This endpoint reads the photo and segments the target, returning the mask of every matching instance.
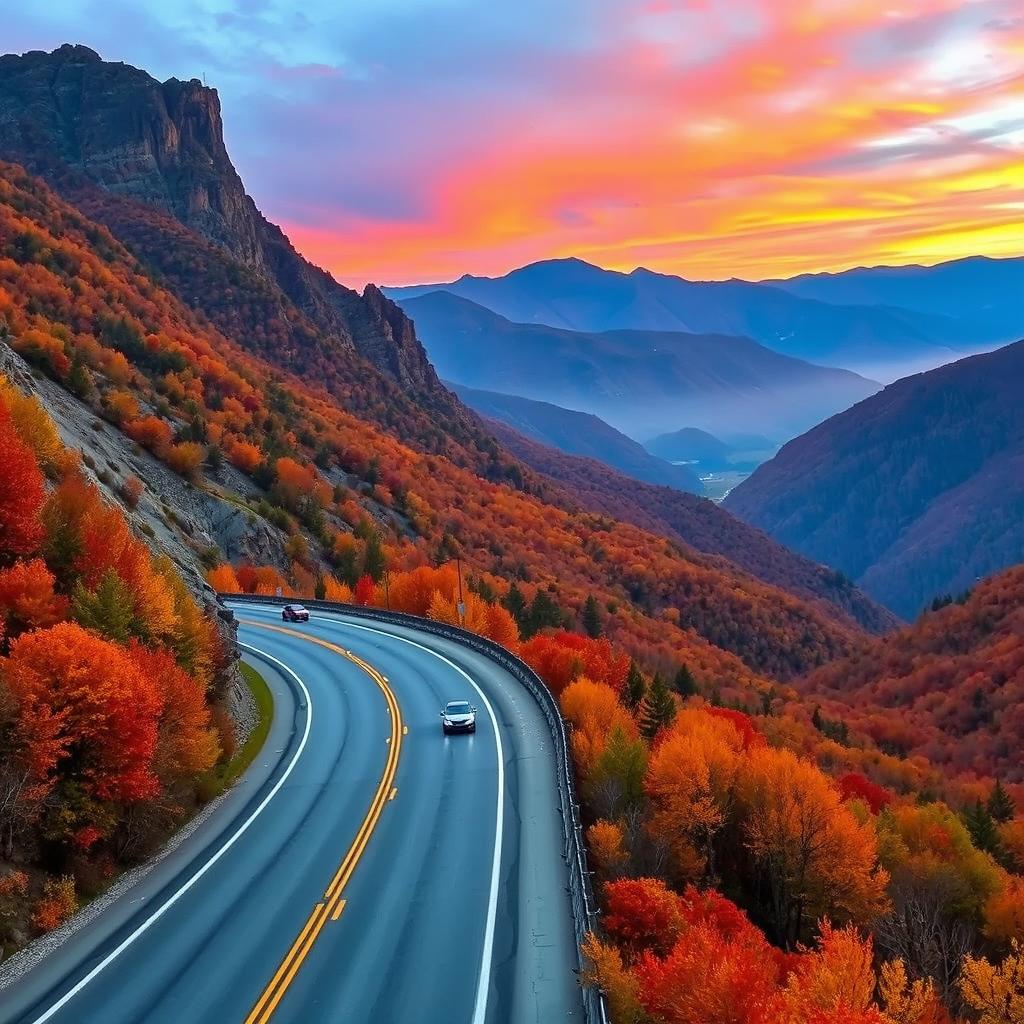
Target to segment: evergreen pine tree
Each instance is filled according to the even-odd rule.
[[[322,573],[318,573],[315,580],[314,589],[314,596],[316,600],[325,600],[326,596],[326,583]]]
[[[90,592],[80,582],[75,588],[72,599],[72,616],[84,627],[94,630],[110,640],[123,644],[135,633],[134,610],[132,598],[125,584],[113,569],[107,569],[95,590]]]
[[[661,729],[671,724],[677,714],[677,706],[673,696],[660,673],[656,673],[640,707],[640,730],[651,741]]]
[[[368,575],[376,582],[380,583],[386,568],[386,561],[379,534],[374,530],[366,539],[363,570],[364,574]]]
[[[582,624],[584,630],[588,636],[595,639],[601,636],[603,630],[597,601],[593,595],[589,595],[586,600],[583,611],[582,618]]]
[[[563,623],[562,614],[556,602],[546,590],[538,590],[524,616],[521,626],[521,632],[523,639],[528,639],[546,627],[560,627]]]
[[[995,853],[999,846],[999,837],[996,825],[985,804],[979,799],[964,811],[962,817],[965,825],[971,836],[974,846],[980,850],[991,853]]]
[[[1014,800],[1002,785],[1001,781],[997,779],[987,802],[987,810],[994,821],[1001,824],[1010,821],[1014,816],[1016,808]]]
[[[695,696],[699,693],[699,689],[693,676],[688,667],[684,664],[679,667],[673,680],[672,687],[681,697],[685,699],[691,696]]]
[[[646,693],[646,683],[640,671],[635,662],[631,660],[626,680],[624,697],[627,707],[635,711],[640,705]]]
[[[501,603],[506,608],[516,621],[520,628],[523,625],[524,615],[526,608],[526,601],[524,596],[515,581],[513,581]]]

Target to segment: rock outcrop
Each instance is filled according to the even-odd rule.
[[[292,304],[335,343],[339,351],[360,354],[397,383],[443,406],[441,411],[461,417],[457,401],[441,385],[408,318],[373,286],[361,296],[300,256],[280,228],[266,220],[246,191],[225,147],[218,93],[197,80],[159,82],[145,72],[125,64],[106,62],[90,48],[67,44],[49,53],[38,51],[0,57],[0,158],[20,163],[65,193],[87,181],[114,195],[141,202],[166,213],[213,244],[283,295],[280,313],[286,320]]]

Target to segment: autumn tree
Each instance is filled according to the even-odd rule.
[[[627,962],[635,961],[642,953],[650,951],[659,956],[665,956],[675,943],[684,925],[679,896],[668,889],[662,880],[654,878],[634,878],[606,882],[603,891],[605,907],[603,923],[605,929],[625,955]]]
[[[588,932],[581,947],[585,966],[580,979],[583,985],[599,987],[605,995],[612,1020],[619,1024],[640,1024],[644,1014],[639,999],[639,982],[624,964],[621,953],[613,943],[600,941],[592,932]]]
[[[43,539],[44,531],[39,516],[44,498],[43,478],[31,449],[18,435],[6,405],[0,402],[0,522],[0,564],[9,563],[15,558],[35,553]]]
[[[839,1020],[847,1020],[872,1008],[876,982],[871,939],[862,937],[852,926],[835,930],[827,920],[822,923],[816,948],[807,950],[798,958],[795,968],[789,976],[782,995],[781,1016],[788,1024],[812,1024],[820,1010],[839,1014]]]
[[[889,875],[879,866],[875,833],[869,824],[860,824],[842,802],[838,791],[816,766],[787,750],[760,747],[749,750],[740,767],[738,790],[742,809],[744,842],[768,892],[766,911],[775,938],[789,948],[808,934],[810,923],[827,916],[838,923],[869,924],[888,909],[885,891]]]
[[[703,711],[685,710],[662,737],[650,756],[644,787],[650,806],[647,828],[650,835],[670,852],[675,869],[682,878],[697,880],[713,872],[713,839],[730,813],[742,746],[742,738],[729,723],[714,719]]]
[[[636,726],[631,716],[619,703],[614,690],[606,684],[580,677],[566,687],[559,698],[563,715],[571,725],[570,742],[576,766],[584,786],[590,787],[600,758],[604,754],[613,733],[618,730],[625,737],[636,738]]]
[[[160,693],[161,708],[157,725],[157,739],[153,759],[153,770],[164,784],[194,777],[212,767],[220,753],[217,735],[213,725],[204,687],[198,680],[184,671],[168,650],[148,648],[136,642],[130,646],[128,654],[144,679],[151,680]]]
[[[155,795],[159,785],[151,767],[157,740],[157,723],[164,704],[151,679],[146,679],[123,649],[72,623],[67,622],[19,636],[3,665],[3,675],[18,704],[18,730],[25,739],[27,764],[45,793],[62,781],[77,784],[101,799],[137,800]]]
[[[217,593],[233,594],[242,592],[242,587],[234,570],[230,564],[224,563],[206,572],[206,580]]]
[[[948,1020],[932,979],[910,979],[903,961],[898,959],[883,964],[880,971],[878,990],[887,1024],[945,1024]]]
[[[625,844],[625,834],[621,825],[616,822],[600,819],[588,827],[586,834],[587,846],[591,859],[605,875],[612,875],[627,862],[629,854]]]
[[[1001,963],[993,965],[985,958],[965,957],[960,982],[960,992],[966,1004],[980,1015],[979,1024],[1024,1024],[1024,946],[1015,940],[1011,944],[1009,953]]]
[[[53,625],[64,617],[67,611],[67,600],[54,592],[55,578],[41,558],[17,561],[7,569],[0,569],[0,623],[5,623],[5,630],[8,640],[28,628],[43,628]]]
[[[635,967],[639,999],[645,1011],[663,1024],[707,1024],[713,1020],[741,1024],[780,1024],[775,1010],[780,972],[779,959],[758,930],[749,925],[732,935],[725,935],[709,922],[685,927],[669,954],[663,958],[647,952]]]
[[[0,373],[0,404],[6,405],[15,431],[24,443],[31,449],[40,468],[49,474],[55,474],[59,469],[63,460],[65,448],[55,425],[36,395],[24,395]]]

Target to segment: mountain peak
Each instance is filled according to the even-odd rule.
[[[108,227],[136,245],[142,261],[157,258],[161,244],[138,228],[153,215],[168,215],[237,263],[244,276],[254,275],[273,296],[271,320],[292,325],[299,311],[310,323],[298,330],[307,348],[315,348],[314,333],[330,348],[332,360],[360,355],[407,390],[411,388],[456,421],[466,416],[441,386],[405,315],[373,287],[361,297],[303,258],[280,229],[266,220],[248,194],[226,148],[218,94],[195,79],[160,82],[144,71],[123,63],[105,62],[89,48],[67,44],[47,54],[41,51],[0,59],[0,159],[18,162],[68,195],[92,194],[94,207],[102,207]],[[152,208],[152,214],[140,214],[139,203]]]

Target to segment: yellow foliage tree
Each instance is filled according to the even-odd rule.
[[[8,407],[16,433],[32,450],[41,468],[45,471],[51,472],[59,469],[63,461],[64,447],[59,434],[50,417],[35,395],[26,396],[4,376],[0,374],[0,401]]]
[[[623,963],[621,953],[613,944],[601,942],[593,933],[588,933],[581,947],[587,966],[580,976],[584,985],[598,986],[605,993],[611,1018],[618,1024],[637,1024],[643,1017],[639,997],[639,986],[637,980]]]
[[[965,1002],[981,1015],[978,1024],[1024,1024],[1024,948],[1014,939],[1007,957],[999,964],[994,966],[984,957],[976,959],[969,955],[965,958],[959,984],[961,994]]]
[[[889,875],[877,863],[877,842],[871,823],[859,822],[842,800],[835,786],[815,765],[786,750],[765,747],[749,750],[740,767],[738,789],[742,809],[744,842],[764,876],[769,896],[773,929],[779,942],[789,947],[802,938],[813,921],[826,917],[845,923],[868,924],[887,910],[886,887]]]
[[[782,995],[783,1010],[782,1017],[788,1024],[806,1024],[819,1018],[819,1011],[845,1011],[859,1014],[871,1006],[876,983],[872,960],[872,942],[859,935],[855,928],[834,929],[828,921],[823,921],[817,948],[805,951],[788,979]]]
[[[946,1019],[932,979],[909,981],[903,960],[898,959],[883,964],[880,972],[879,991],[885,1010],[885,1018],[893,1024],[937,1024]]]
[[[586,833],[587,843],[591,858],[604,873],[611,874],[617,871],[627,860],[628,854],[625,844],[624,830],[620,824],[603,819],[599,819],[588,828]]]

